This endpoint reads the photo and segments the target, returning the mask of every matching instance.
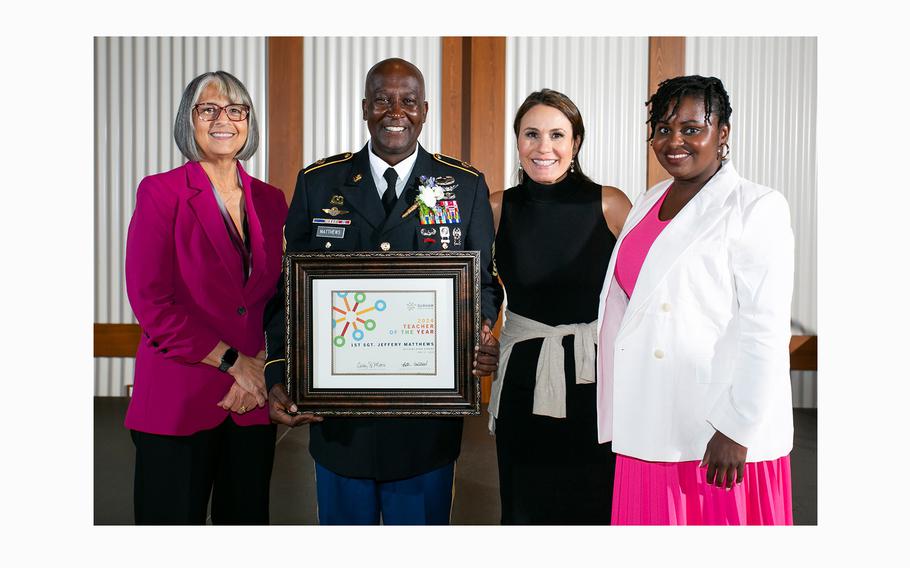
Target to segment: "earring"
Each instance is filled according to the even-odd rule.
[[[726,142],[720,145],[717,152],[718,158],[722,161],[727,160],[730,153],[730,147]]]
[[[524,180],[524,172],[523,168],[519,162],[518,169],[518,184],[522,184]]]
[[[572,173],[576,172],[575,171],[574,158],[573,158],[570,163],[570,167],[569,171]]]

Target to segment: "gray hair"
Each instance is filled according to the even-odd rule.
[[[219,94],[226,96],[233,104],[244,104],[250,107],[248,118],[248,133],[246,142],[235,157],[239,160],[248,160],[255,154],[259,144],[259,132],[257,116],[250,96],[246,88],[236,77],[225,71],[216,71],[203,73],[192,80],[186,87],[183,92],[176,116],[174,128],[174,139],[182,154],[190,161],[202,161],[204,157],[195,139],[195,130],[192,117],[193,109],[204,89],[213,83],[218,86]]]

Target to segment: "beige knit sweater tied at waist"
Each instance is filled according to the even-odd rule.
[[[495,420],[498,416],[500,397],[511,351],[515,343],[537,338],[544,338],[537,364],[533,409],[533,414],[560,418],[566,418],[566,399],[564,350],[562,344],[562,338],[568,335],[575,335],[574,356],[577,384],[595,383],[595,346],[597,341],[596,322],[550,326],[511,312],[506,309],[500,336],[500,359],[495,379],[492,385],[490,402],[488,408],[490,416],[489,427],[491,433],[495,432]]]

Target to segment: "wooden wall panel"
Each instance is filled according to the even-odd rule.
[[[817,344],[818,338],[814,335],[800,335],[791,337],[790,346],[790,367],[791,371],[817,371],[817,352],[818,348]]]
[[[461,157],[466,154],[464,146],[463,129],[467,98],[464,89],[468,82],[464,81],[465,53],[464,46],[467,38],[459,37],[442,37],[441,42],[441,69],[442,73],[441,88],[441,99],[439,103],[441,111],[441,143],[439,151],[444,154],[455,157]]]
[[[465,42],[463,52],[465,91],[469,94],[464,97],[470,106],[463,110],[465,118],[464,123],[467,132],[462,132],[463,139],[468,140],[468,147],[461,158],[484,173],[486,181],[491,193],[504,190],[506,186],[503,173],[505,164],[504,145],[506,74],[506,37],[472,37]],[[489,402],[492,377],[484,377],[481,382],[483,403]],[[501,313],[493,333],[498,337],[502,319]]]
[[[96,324],[94,326],[94,357],[135,357],[136,352],[141,335],[141,328],[136,324]],[[817,370],[817,336],[811,335],[793,335],[790,342],[791,370]],[[484,402],[488,402],[488,392]]]
[[[135,357],[141,333],[140,327],[136,324],[102,324],[94,323],[94,357]]]
[[[484,173],[487,183],[492,193],[505,189],[503,172],[504,164],[505,78],[505,59],[506,37],[472,37],[471,41],[470,64],[470,157],[462,157]]]
[[[295,187],[297,174],[303,166],[303,37],[269,37],[267,46],[268,70],[268,182],[283,191],[289,204]]]
[[[649,42],[649,63],[648,98],[655,92],[660,82],[666,79],[685,74],[685,50],[686,42],[685,37],[650,37]],[[670,177],[658,162],[649,148],[648,153],[647,184],[649,188],[655,184]]]

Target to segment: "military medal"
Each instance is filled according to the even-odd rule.
[[[438,216],[440,217],[440,223],[450,224],[461,223],[457,201],[453,200],[442,200],[437,203]]]
[[[452,230],[453,244],[456,246],[460,246],[461,244],[462,231],[458,226]]]
[[[352,220],[346,219],[340,219],[318,218],[313,218],[312,221],[315,224],[341,225],[350,225]]]
[[[442,249],[449,249],[450,233],[449,228],[445,226],[441,226],[439,229],[439,233],[441,242]]]
[[[455,197],[454,190],[458,187],[453,176],[442,176],[435,179],[437,186],[441,187],[443,191],[442,199],[454,199]]]
[[[330,215],[334,217],[339,215],[348,214],[349,211],[339,209],[337,206],[333,206],[333,207],[329,209],[325,208],[322,209],[323,212]]]

